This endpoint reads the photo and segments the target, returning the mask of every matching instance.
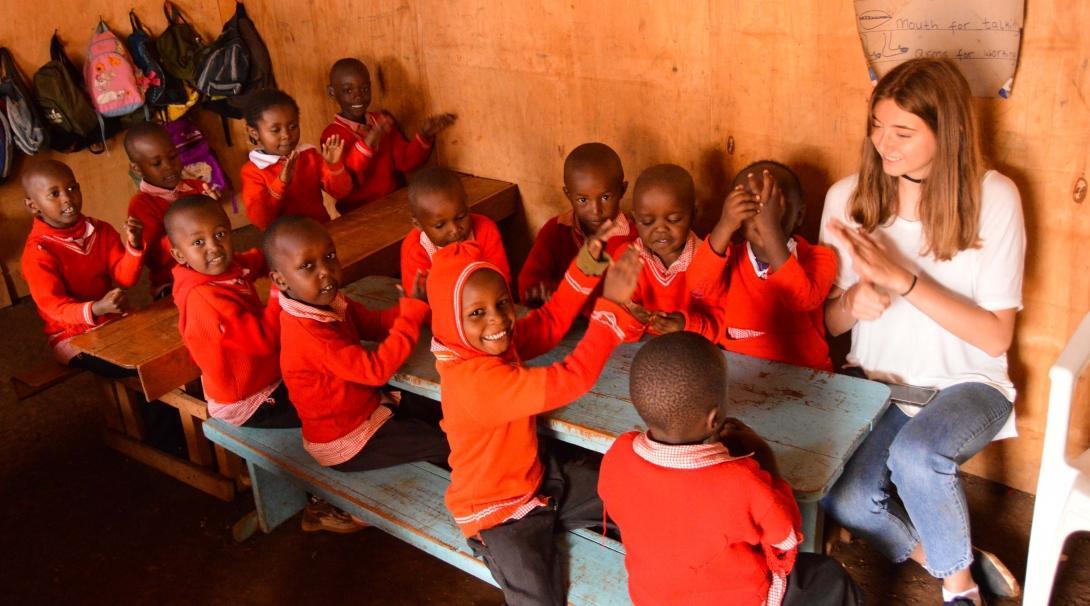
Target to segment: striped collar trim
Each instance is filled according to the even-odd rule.
[[[343,293],[339,293],[330,306],[330,310],[321,309],[283,296],[278,297],[282,310],[295,317],[313,320],[326,323],[341,322],[345,320],[345,314],[347,307],[347,301]]]
[[[688,470],[704,468],[739,459],[748,458],[751,454],[740,457],[732,456],[724,445],[720,443],[704,444],[674,445],[657,442],[649,438],[647,432],[643,432],[634,438],[632,447],[635,454],[650,463],[663,467]]]

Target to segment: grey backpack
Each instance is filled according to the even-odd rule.
[[[9,50],[5,47],[0,47],[0,100],[4,101],[5,113],[14,142],[20,150],[29,155],[33,155],[47,144],[45,124],[33,99],[24,79],[16,66]]]

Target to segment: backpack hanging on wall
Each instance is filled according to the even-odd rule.
[[[241,118],[250,93],[276,87],[270,55],[254,23],[248,16],[244,4],[237,1],[235,15],[225,24],[221,34],[210,48],[202,63],[198,88],[214,100],[218,97],[226,98],[225,102],[209,104],[211,109],[232,118]]]
[[[11,166],[13,162],[12,133],[5,114],[4,108],[0,105],[0,183],[4,182],[10,174]]]
[[[41,67],[33,76],[34,93],[48,130],[50,148],[57,151],[68,153],[88,148],[94,153],[101,153],[105,149],[101,142],[102,138],[95,111],[88,99],[83,80],[78,71],[68,58],[56,32],[50,42],[50,61]]]
[[[0,100],[4,101],[6,117],[13,141],[20,150],[29,155],[35,154],[40,148],[47,145],[47,132],[42,118],[27,86],[16,66],[9,50],[5,47],[0,47]]]
[[[130,114],[144,105],[143,91],[140,86],[135,69],[119,39],[112,32],[101,18],[88,46],[87,57],[84,72],[87,87],[95,109],[102,117],[120,117]]]
[[[185,82],[192,84],[196,81],[198,68],[205,50],[205,45],[196,31],[173,3],[168,0],[164,3],[164,12],[169,26],[155,41],[160,63],[167,73]]]
[[[158,58],[155,42],[134,11],[129,13],[132,32],[125,42],[136,66],[143,72],[147,86],[145,101],[148,106],[157,107],[184,103],[187,98],[187,93],[182,82],[165,71]]]
[[[185,118],[163,124],[178,151],[179,157],[183,167],[183,174],[185,178],[199,179],[208,183],[223,192],[230,191],[231,186],[222,167],[210,147],[202,131],[192,122]]]

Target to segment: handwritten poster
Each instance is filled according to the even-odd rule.
[[[1024,15],[1024,0],[961,0],[954,2],[947,0],[854,0],[858,29],[872,76],[875,81],[903,61],[921,57],[948,57],[958,64],[970,85],[974,95],[988,97],[999,96],[1005,98],[1010,95],[1018,60]]]

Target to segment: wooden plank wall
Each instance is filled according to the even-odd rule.
[[[336,0],[307,4],[282,0],[250,1],[249,8],[269,46],[281,85],[294,94],[302,106],[304,140],[313,142],[335,108],[324,92],[326,69],[335,58],[354,54],[375,71],[376,104],[391,109],[410,133],[428,112],[456,111],[460,122],[439,140],[438,161],[464,171],[517,182],[525,204],[525,223],[512,242],[516,258],[528,248],[529,235],[566,204],[559,189],[563,156],[584,141],[603,140],[620,151],[630,182],[652,163],[671,161],[687,167],[697,180],[704,226],[715,216],[727,179],[747,162],[770,156],[796,166],[808,191],[807,235],[816,233],[824,192],[831,183],[855,170],[865,128],[865,106],[870,88],[849,2],[807,0],[777,4],[752,0],[637,2],[576,0],[527,3],[508,0],[355,2]],[[1071,193],[1076,179],[1085,173],[1090,125],[1089,41],[1079,30],[1090,16],[1090,5],[1054,0],[1028,1],[1021,65],[1011,100],[978,100],[989,157],[1021,188],[1030,240],[1025,295],[1010,364],[1019,390],[1019,439],[996,444],[968,464],[968,469],[1027,491],[1034,489],[1047,396],[1047,370],[1090,302],[1090,202],[1073,203]],[[71,0],[54,0],[43,7],[11,9],[17,17],[0,22],[0,43],[11,46],[26,72],[46,61],[48,34],[58,25],[74,56],[80,56],[97,10],[119,31],[127,33],[126,7],[93,7]],[[69,156],[87,191],[87,211],[119,223],[132,188],[125,174],[123,152],[114,144],[111,157]],[[13,271],[28,224],[17,186],[0,186],[0,256]],[[213,37],[234,8],[231,0],[183,0],[182,4],[203,34]],[[1074,421],[1073,443],[1090,445],[1090,406],[1084,389]],[[156,2],[139,0],[136,9],[156,32],[164,26]],[[236,147],[221,154],[233,173],[245,161],[242,131],[236,127]],[[12,275],[20,295],[26,292],[16,271]],[[207,132],[219,139],[214,120]]]

